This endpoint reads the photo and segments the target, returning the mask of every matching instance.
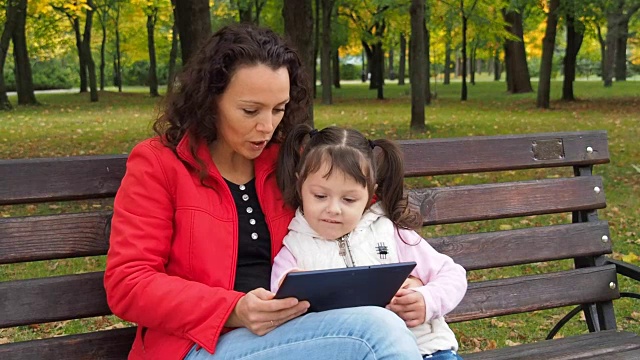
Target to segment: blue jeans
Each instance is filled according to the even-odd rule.
[[[429,355],[424,355],[423,359],[428,360],[462,360],[462,358],[455,352],[451,350],[441,350]]]
[[[293,360],[318,360],[322,359],[343,360],[359,359],[366,360],[417,360],[422,358],[418,350],[415,338],[400,318],[391,311],[378,307],[357,307],[306,314],[278,327],[264,336],[258,336],[243,328],[236,329],[220,337],[213,355],[202,348],[193,347],[184,360],[229,360],[233,359],[254,360],[264,359]]]

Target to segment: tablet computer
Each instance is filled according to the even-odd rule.
[[[308,300],[310,304],[309,311],[317,312],[326,310],[349,307],[364,306],[379,306],[383,307],[387,305],[416,265],[415,261],[399,263],[312,271],[291,272],[286,276],[276,294],[275,298],[295,297],[299,300]]]

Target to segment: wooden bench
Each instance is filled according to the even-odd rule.
[[[607,136],[603,131],[583,132],[400,141],[405,154],[408,181],[417,187],[411,191],[412,202],[420,208],[427,226],[481,221],[478,231],[427,239],[435,248],[451,256],[472,274],[479,270],[569,259],[570,268],[540,267],[540,273],[470,282],[468,293],[462,302],[447,318],[452,323],[574,305],[584,312],[587,326],[584,334],[462,355],[467,359],[640,359],[640,337],[632,333],[617,331],[612,299],[620,298],[617,274],[640,280],[639,268],[609,259],[604,254],[612,253],[608,222],[597,219],[597,210],[606,206],[602,178],[592,174],[593,165],[609,163]],[[0,205],[114,197],[125,170],[126,155],[42,159],[0,160]],[[0,264],[101,255],[107,252],[110,224],[110,211],[0,218]],[[0,328],[98,316],[111,314],[105,300],[101,271],[79,274],[0,282]],[[134,335],[133,327],[0,345],[0,359],[125,359]],[[549,218],[536,226],[521,225],[514,229],[492,225],[494,220],[564,213],[564,224],[549,224]],[[459,180],[470,184],[455,186],[432,186],[434,175],[475,174]],[[496,183],[489,174],[508,170],[514,181]],[[516,171],[540,168],[552,169]]]

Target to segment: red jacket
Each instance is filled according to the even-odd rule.
[[[206,145],[201,145],[198,150],[199,158],[204,159],[209,176],[206,182],[210,187],[203,186],[196,170],[198,166],[188,148],[186,136],[177,149],[179,158],[156,138],[144,141],[133,149],[127,161],[127,170],[115,199],[110,242],[104,281],[108,303],[114,314],[139,326],[129,359],[182,359],[195,343],[213,353],[220,335],[230,329],[224,329],[224,324],[243,293],[233,291],[237,258],[238,230],[237,212],[231,193],[211,159]],[[276,183],[275,170],[278,146],[270,144],[255,161],[256,190],[271,236],[272,260],[280,249],[294,211],[284,204]]]

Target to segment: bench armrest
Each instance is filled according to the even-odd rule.
[[[615,265],[617,273],[640,282],[640,267],[634,265],[626,262],[607,258],[605,263]]]

